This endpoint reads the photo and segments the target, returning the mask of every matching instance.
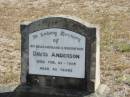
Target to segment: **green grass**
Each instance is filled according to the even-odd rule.
[[[117,45],[119,51],[122,52],[130,52],[130,44],[125,43],[121,43]]]

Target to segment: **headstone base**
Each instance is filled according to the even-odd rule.
[[[15,93],[16,93],[15,97],[84,97],[84,96],[89,94],[90,93],[86,93],[85,91],[78,91],[74,90],[76,91],[69,89],[60,89],[45,87],[47,88],[36,87],[24,86],[20,86],[16,89]]]
[[[108,95],[110,90],[107,86],[102,84],[102,86],[101,84],[95,93],[90,93],[92,94],[88,93],[84,92],[86,91],[81,91],[67,90],[63,90],[59,89],[58,91],[58,89],[46,88],[42,89],[44,88],[35,88],[37,87],[33,88],[28,86],[20,86],[16,89],[15,94],[13,97],[111,97],[109,96]]]

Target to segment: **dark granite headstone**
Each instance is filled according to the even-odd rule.
[[[62,17],[58,16],[60,17],[48,17],[34,21],[30,23],[25,23],[21,24],[21,37],[22,41],[21,46],[21,56],[22,58],[21,63],[21,84],[16,90],[16,96],[19,97],[28,97],[26,96],[33,97],[82,97],[87,95],[95,91],[97,88],[100,82],[99,69],[100,68],[98,62],[99,62],[97,56],[99,49],[97,42],[98,40],[96,35],[97,35],[96,27],[91,27],[84,24],[79,21],[66,17]]]

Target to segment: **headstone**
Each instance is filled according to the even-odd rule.
[[[30,97],[53,97],[51,96],[58,97],[83,97],[95,91],[98,87],[100,83],[99,49],[99,33],[97,28],[96,27],[92,27],[75,19],[69,17],[57,16],[51,16],[28,23],[25,23],[21,24],[21,40],[22,38],[21,47],[21,58],[22,56],[21,65],[21,84],[19,88],[18,88],[16,92],[21,95],[18,96],[21,97],[25,97],[30,95]]]

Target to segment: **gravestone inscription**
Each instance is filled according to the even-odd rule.
[[[56,96],[57,97],[81,97],[87,95],[92,92],[94,92],[97,88],[100,82],[99,56],[97,56],[99,51],[99,47],[96,43],[100,40],[97,37],[98,33],[96,27],[89,27],[86,25],[69,17],[51,16],[52,17],[48,17],[34,21],[30,23],[25,23],[21,24],[21,36],[22,40],[21,47],[21,58],[22,56],[21,65],[21,85],[17,90],[18,94],[20,93],[28,95],[30,92],[32,96],[35,93],[44,97]]]
[[[55,28],[49,28],[51,29],[46,29],[38,31],[35,32],[29,35],[29,74],[43,75],[58,76],[65,77],[84,78],[85,76],[85,37],[82,36],[71,31],[65,29]]]

